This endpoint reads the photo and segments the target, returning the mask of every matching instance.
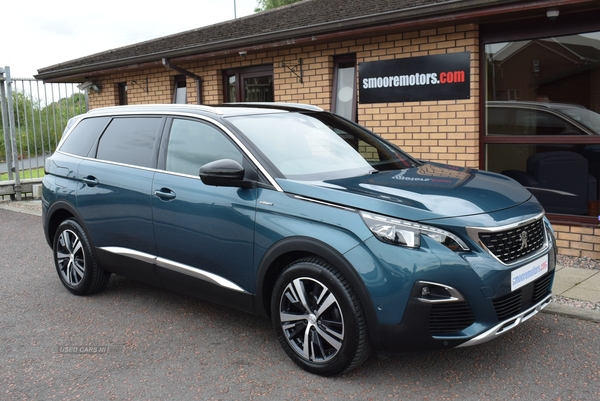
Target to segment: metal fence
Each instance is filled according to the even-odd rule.
[[[1,105],[0,148],[0,186],[13,185],[16,192],[10,196],[20,198],[21,181],[43,178],[45,160],[55,149],[69,118],[86,112],[86,93],[78,89],[76,83],[44,83],[35,79],[11,78],[10,67],[0,68],[0,101]],[[0,191],[0,197],[4,193]]]

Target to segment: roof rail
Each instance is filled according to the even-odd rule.
[[[249,107],[260,108],[277,109],[291,111],[324,111],[323,109],[317,106],[312,105],[308,104],[297,103],[275,102],[232,102],[230,103],[226,103],[220,104],[214,107]]]
[[[141,105],[133,105],[111,106],[98,108],[89,110],[88,114],[111,112],[126,112],[157,111],[163,111],[167,110],[178,111],[204,111],[216,114],[221,114],[223,113],[211,106],[190,104],[145,104]]]

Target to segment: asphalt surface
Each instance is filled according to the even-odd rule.
[[[333,378],[322,378],[305,372],[296,367],[281,350],[267,320],[113,276],[105,292],[89,297],[73,296],[61,285],[54,269],[51,252],[44,239],[40,217],[0,209],[0,400],[70,399],[219,400],[568,400],[600,400],[600,324],[551,314],[539,314],[509,333],[491,342],[475,347],[418,354],[407,354],[382,358],[374,357],[358,370]]]

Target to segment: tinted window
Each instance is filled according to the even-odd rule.
[[[228,138],[218,129],[208,124],[196,121],[178,119],[173,120],[169,139],[166,160],[166,170],[175,172],[197,176],[202,165],[220,159],[233,159],[241,164],[243,159],[242,154]]]
[[[487,111],[488,111],[488,124],[487,135],[510,135],[514,134],[514,126],[511,122],[510,115],[510,109],[504,108],[489,107]]]
[[[87,156],[93,145],[108,123],[110,119],[109,117],[99,117],[97,118],[88,118],[83,120],[78,124],[60,147],[61,151],[75,155],[82,156]]]
[[[161,123],[161,118],[155,117],[136,117],[134,118],[115,118],[110,124],[101,138],[98,146],[97,157],[98,159],[146,167],[153,167],[154,145]]]

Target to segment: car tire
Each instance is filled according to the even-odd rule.
[[[289,357],[298,365],[307,371],[324,376],[330,376],[354,369],[367,360],[371,352],[371,345],[368,336],[364,312],[358,299],[351,287],[342,274],[332,266],[318,259],[309,258],[296,261],[287,267],[276,281],[271,302],[271,313],[274,329],[281,345]]]
[[[109,281],[110,273],[106,273],[98,264],[92,251],[92,246],[80,224],[71,219],[67,219],[60,224],[54,237],[53,248],[53,252],[54,260],[57,272],[62,283],[70,292],[76,295],[87,295],[95,293],[103,289]]]

